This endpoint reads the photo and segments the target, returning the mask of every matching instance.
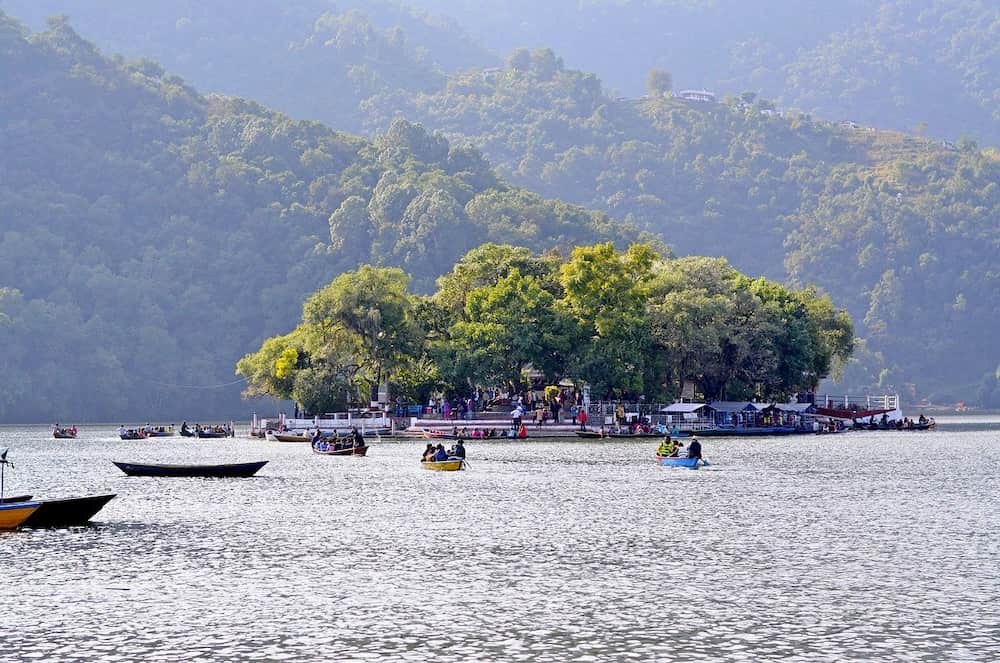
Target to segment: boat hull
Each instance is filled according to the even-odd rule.
[[[697,432],[697,436],[712,437],[748,437],[771,436],[780,436],[800,434],[809,434],[814,431],[808,430],[797,429],[793,427],[755,427],[753,428],[714,428],[699,430]]]
[[[176,433],[172,431],[166,432],[157,432],[153,431],[155,432],[150,432],[146,433],[146,436],[152,438],[168,437],[172,437],[176,435]]]
[[[141,440],[146,438],[145,434],[133,433],[126,433],[124,434],[120,434],[120,438],[127,441],[130,440]]]
[[[114,494],[101,495],[51,500],[42,500],[38,509],[25,520],[22,526],[29,527],[65,527],[86,524],[112,499],[117,495]]]
[[[229,437],[229,434],[224,432],[208,431],[198,431],[195,435],[199,438],[216,439]]]
[[[76,439],[76,434],[65,432],[55,431],[53,434],[55,439]]]
[[[579,430],[575,432],[578,437],[586,439],[600,439],[606,436],[597,431],[581,431]]]
[[[662,456],[658,455],[657,458],[661,465],[671,467],[680,467],[692,469],[697,469],[700,459],[696,458]]]
[[[9,530],[16,529],[36,511],[40,507],[40,502],[23,502],[11,504],[0,504],[0,530]]]
[[[313,452],[320,455],[335,456],[366,456],[369,446],[355,447],[350,447],[342,449],[332,449],[322,450],[313,445]]]
[[[18,496],[12,496],[0,498],[0,504],[7,504],[31,501],[32,495],[20,495]]]
[[[443,461],[422,461],[420,466],[424,469],[434,471],[458,471],[464,469],[465,463],[463,459],[450,459]]]
[[[199,477],[214,478],[247,477],[253,476],[269,461],[261,461],[248,463],[213,465],[180,465],[124,463],[112,461],[117,467],[130,476],[161,477]]]
[[[311,442],[311,438],[307,436],[292,435],[284,434],[273,434],[274,441],[288,443],[304,443]]]

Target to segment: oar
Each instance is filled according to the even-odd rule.
[[[703,458],[701,458],[699,459],[703,466],[709,466],[711,465],[708,461]]]

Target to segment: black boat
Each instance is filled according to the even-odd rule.
[[[112,461],[117,467],[130,476],[163,477],[215,477],[219,478],[232,477],[251,477],[264,466],[268,460],[248,463],[207,465],[137,464]]]
[[[0,498],[0,504],[4,504],[15,503],[21,502],[30,501],[32,497],[31,495],[21,495],[17,496],[13,496]]]
[[[64,527],[85,524],[111,500],[117,495],[114,494],[101,495],[49,500],[40,500],[40,507],[21,525],[29,527]]]

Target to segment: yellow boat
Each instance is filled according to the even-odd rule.
[[[442,461],[422,461],[420,466],[424,469],[436,471],[456,471],[464,469],[465,463],[463,459],[456,458]]]
[[[22,503],[4,504],[0,504],[0,530],[13,530],[19,526],[40,507],[40,502],[20,502]]]

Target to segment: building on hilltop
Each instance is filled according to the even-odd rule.
[[[682,99],[706,103],[716,103],[717,99],[716,94],[707,90],[696,90],[690,89],[679,91],[676,96]]]

